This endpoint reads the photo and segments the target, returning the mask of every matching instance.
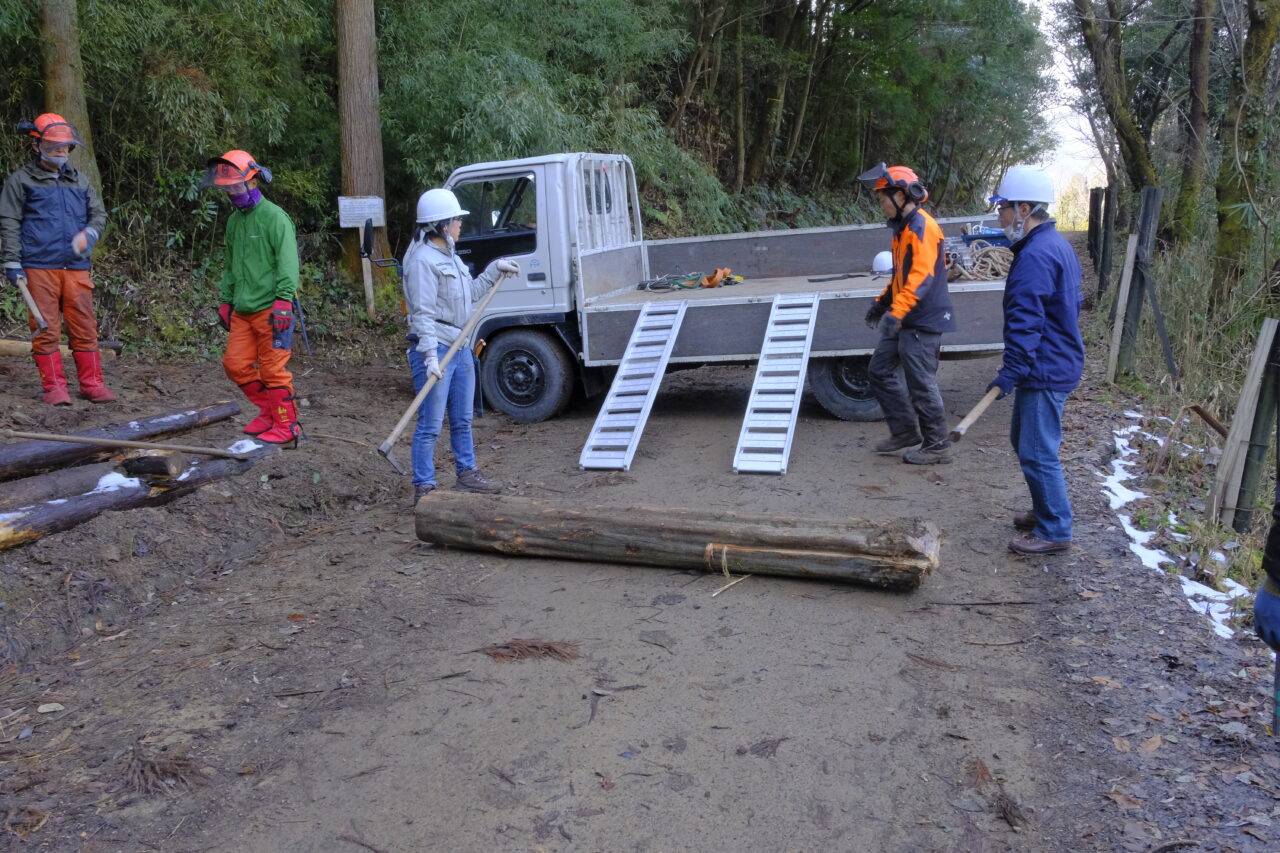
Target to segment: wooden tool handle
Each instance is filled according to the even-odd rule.
[[[38,329],[42,331],[47,329],[47,324],[29,290],[27,280],[25,276],[19,276],[17,279],[17,286],[28,309],[31,315],[36,321]]]
[[[988,407],[1000,394],[1000,389],[992,386],[987,392],[963,419],[951,431],[949,437],[952,443],[959,442],[972,424],[978,420]]]
[[[457,338],[446,352],[438,364],[442,372],[462,344],[470,335],[487,306],[510,273],[504,272],[481,300],[461,330]],[[407,425],[438,380],[434,375],[428,375],[427,380],[403,414],[385,441],[378,447],[385,456],[389,453],[405,429]]]

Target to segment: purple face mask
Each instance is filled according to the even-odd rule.
[[[262,196],[260,189],[256,188],[243,193],[231,194],[228,196],[233,205],[240,210],[247,210],[252,208],[261,200]]]

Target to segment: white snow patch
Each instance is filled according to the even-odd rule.
[[[1147,548],[1146,544],[1155,534],[1151,532],[1138,530],[1131,522],[1131,518],[1127,515],[1120,514],[1118,517],[1124,530],[1131,540],[1130,548],[1139,558],[1145,567],[1157,570],[1162,562],[1172,563],[1175,562],[1163,552],[1157,549]]]
[[[234,453],[247,453],[259,449],[262,445],[249,439],[244,439],[237,442],[228,448],[228,451]]]
[[[56,506],[67,502],[67,499],[55,499],[47,501],[47,505],[52,505]]]
[[[19,512],[14,513],[0,513],[0,526],[7,525],[12,520],[20,518],[25,514]]]
[[[1191,609],[1209,616],[1214,632],[1227,639],[1234,636],[1234,630],[1226,623],[1232,611],[1232,600],[1242,596],[1251,596],[1252,592],[1231,579],[1223,579],[1222,583],[1227,591],[1221,592],[1179,574],[1178,578]],[[1126,437],[1137,432],[1162,443],[1160,438],[1142,433],[1138,426],[1131,425],[1114,431],[1118,458],[1111,461],[1112,473],[1094,472],[1102,480],[1101,489],[1108,498],[1112,510],[1118,510],[1130,501],[1147,496],[1129,488],[1124,484],[1134,476],[1129,469],[1134,463],[1123,459],[1137,452]],[[1156,534],[1136,529],[1129,515],[1117,513],[1117,517],[1130,541],[1130,549],[1146,567],[1157,571],[1162,563],[1178,564],[1164,552],[1146,545]],[[1223,551],[1211,551],[1210,559],[1220,564],[1229,562]],[[1126,417],[1141,417],[1141,413],[1125,412]],[[1171,532],[1172,537],[1181,541],[1187,537]],[[1176,517],[1170,514],[1169,524],[1177,524]]]
[[[128,488],[136,487],[142,484],[137,478],[126,477],[116,472],[112,472],[103,476],[98,482],[95,488],[86,494],[98,494]]]
[[[1233,600],[1241,595],[1252,596],[1251,592],[1240,585],[1231,581],[1233,588],[1227,592],[1220,592],[1186,577],[1179,575],[1183,590],[1192,608],[1207,615],[1212,621],[1214,632],[1227,640],[1234,636],[1234,630],[1227,625],[1227,619],[1231,613]]]
[[[1136,418],[1140,419],[1144,417],[1143,413],[1136,411],[1131,410],[1123,412],[1123,415],[1128,418]]]

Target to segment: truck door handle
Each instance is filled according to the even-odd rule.
[[[528,274],[527,279],[530,281],[546,281],[546,272],[534,272]]]

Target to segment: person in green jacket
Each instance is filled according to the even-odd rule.
[[[295,228],[285,211],[264,197],[258,184],[271,182],[271,172],[242,150],[232,150],[207,162],[208,170],[203,185],[225,191],[236,210],[229,216],[225,239],[225,268],[220,284],[221,302],[218,312],[220,323],[229,333],[223,363],[226,374],[260,410],[258,415],[243,430],[267,443],[297,445],[300,435],[292,376],[286,367],[291,355],[293,327],[293,301],[298,286],[299,264]]]

